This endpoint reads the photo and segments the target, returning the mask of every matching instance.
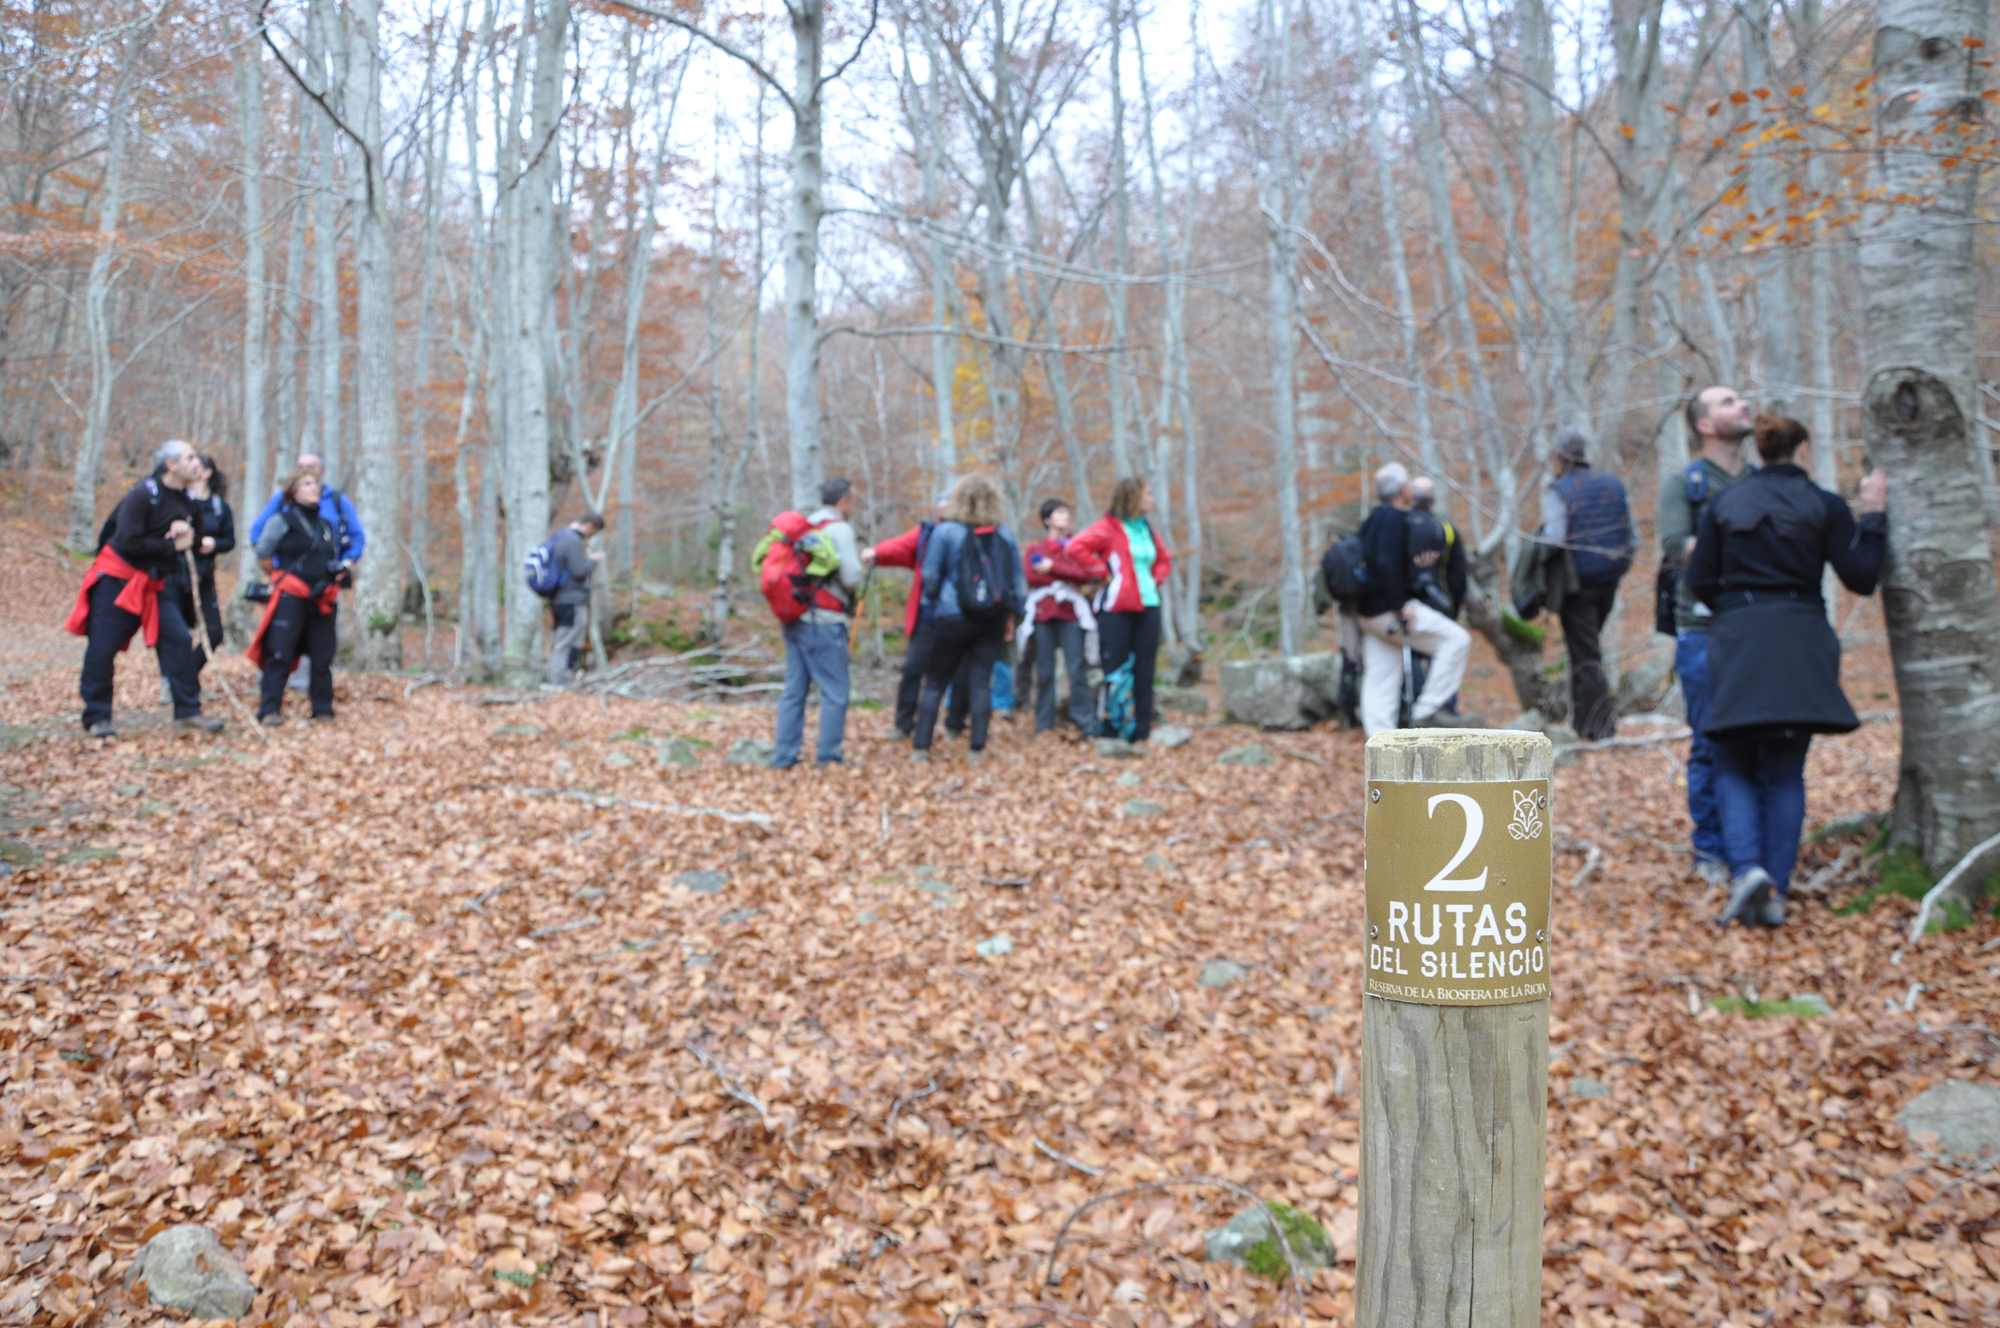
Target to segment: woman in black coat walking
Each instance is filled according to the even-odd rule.
[[[1753,431],[1763,466],[1707,502],[1687,571],[1692,593],[1715,612],[1709,649],[1712,695],[1704,731],[1717,747],[1716,792],[1732,887],[1721,922],[1780,926],[1805,812],[1804,763],[1813,734],[1852,732],[1860,722],[1840,687],[1840,645],[1821,596],[1822,569],[1830,563],[1843,584],[1860,596],[1874,592],[1886,552],[1886,475],[1875,469],[1861,480],[1857,518],[1842,498],[1819,488],[1811,478],[1811,441],[1803,425],[1789,417],[1759,416]]]

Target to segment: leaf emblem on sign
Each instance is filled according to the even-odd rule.
[[[1514,805],[1514,815],[1508,827],[1509,834],[1519,842],[1541,837],[1542,823],[1538,813],[1535,794],[1517,789],[1513,793]]]

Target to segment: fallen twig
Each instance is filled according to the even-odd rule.
[[[1032,883],[1030,877],[980,877],[981,883],[988,885],[1013,888],[1025,888]]]
[[[497,791],[528,797],[559,798],[582,802],[602,810],[615,806],[625,806],[671,815],[695,818],[709,817],[733,824],[749,824],[768,830],[773,826],[773,818],[767,814],[751,812],[733,812],[716,808],[686,806],[637,800],[576,790],[562,790],[523,786],[479,783],[465,786],[488,791]]]
[[[1974,846],[1924,895],[1908,936],[1908,942],[1914,945],[1925,935],[1934,910],[1938,909],[1942,901],[1964,876],[1990,852],[2000,845],[2000,835],[1995,835]]]
[[[897,1097],[892,1104],[884,1130],[892,1133],[897,1115],[904,1106],[926,1098],[940,1091],[938,1082],[934,1076],[926,1089],[909,1095]]]
[[[1102,1169],[1085,1164],[1054,1149],[1036,1137],[1032,1139],[1033,1147],[1039,1152],[1050,1159],[1084,1174],[1094,1177],[1100,1177],[1103,1173]]]
[[[529,934],[532,939],[590,928],[598,925],[601,919],[593,916],[568,922],[532,930]]]
[[[1567,884],[1570,890],[1578,889],[1596,874],[1603,864],[1604,854],[1594,843],[1584,840],[1561,841],[1557,846],[1563,852],[1581,852],[1586,856],[1583,865]]]
[[[409,699],[414,692],[428,686],[442,684],[444,679],[433,672],[414,680],[406,686],[404,693],[404,699]]]
[[[1684,727],[1669,732],[1641,737],[1616,737],[1586,742],[1567,743],[1556,747],[1555,754],[1559,756],[1563,754],[1627,747],[1640,747],[1686,739],[1692,736],[1692,729]]]
[[[500,895],[514,888],[512,885],[501,885],[485,892],[470,901],[462,902],[461,911],[471,911],[490,917],[485,906]]]
[[[1803,882],[1791,888],[1793,894],[1806,895],[1823,893],[1833,888],[1862,855],[1860,847],[1849,845],[1842,849],[1834,861],[1817,870]]]
[[[726,1095],[753,1108],[768,1125],[769,1110],[758,1097],[741,1086],[739,1081],[726,1070],[719,1061],[690,1038],[684,1045],[703,1066],[715,1074],[722,1082]]]

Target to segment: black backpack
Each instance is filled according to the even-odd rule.
[[[1005,587],[1010,583],[1003,570],[1007,562],[1005,547],[996,530],[979,531],[969,530],[959,549],[953,580],[961,613],[968,621],[981,622],[997,621],[1009,612],[1012,603]]]
[[[1321,572],[1329,597],[1351,611],[1365,592],[1367,577],[1361,536],[1357,533],[1335,540],[1327,549],[1322,557]]]
[[[96,544],[96,551],[102,551],[109,543],[113,535],[117,516],[117,507],[115,506],[101,527]],[[148,507],[157,507],[161,500],[160,485],[157,478],[149,476],[141,482],[147,487],[149,498]]]

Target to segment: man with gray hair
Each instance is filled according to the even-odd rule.
[[[185,490],[201,473],[202,464],[191,443],[171,439],[155,449],[152,474],[136,483],[118,503],[100,536],[100,544],[65,627],[88,640],[80,680],[83,726],[92,737],[116,737],[112,716],[116,659],[138,631],[156,652],[162,676],[170,687],[176,726],[204,733],[220,732],[222,721],[202,715],[191,625],[183,615],[178,597],[160,594],[176,561],[185,557],[194,542],[194,512]]]
[[[1470,635],[1453,620],[1419,599],[1410,554],[1411,483],[1407,469],[1391,462],[1375,472],[1375,489],[1382,503],[1368,516],[1360,531],[1365,579],[1356,612],[1363,635],[1362,720],[1368,736],[1398,726],[1404,682],[1404,649],[1432,656],[1430,673],[1411,708],[1410,723],[1418,727],[1447,726],[1453,721],[1439,711],[1458,691],[1470,652]]]

